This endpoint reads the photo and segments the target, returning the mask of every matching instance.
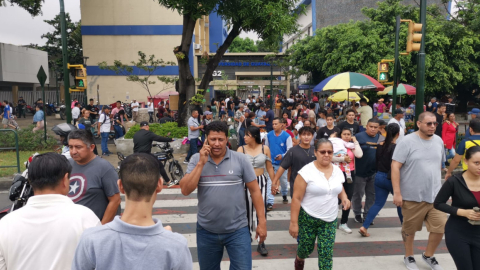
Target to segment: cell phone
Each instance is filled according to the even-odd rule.
[[[209,145],[208,142],[208,137],[209,136],[205,135],[205,140],[204,145]]]

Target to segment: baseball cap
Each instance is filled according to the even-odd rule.
[[[395,115],[399,114],[403,114],[403,111],[400,109],[396,109],[394,112]]]
[[[206,111],[205,110],[204,115],[210,115],[213,113],[209,111]]]
[[[476,108],[473,108],[472,110],[468,112],[469,116],[471,114],[476,114],[480,113],[480,109]]]
[[[140,123],[140,127],[149,126],[149,123],[147,121],[143,121]]]

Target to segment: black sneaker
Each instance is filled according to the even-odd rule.
[[[355,219],[354,217],[355,222],[359,223],[363,223],[363,219],[362,219],[361,215],[355,215]]]
[[[260,243],[257,248],[257,252],[259,252],[261,256],[267,256],[268,254],[268,252],[266,248],[264,243]]]
[[[184,160],[183,163],[185,164],[189,164],[189,161],[188,160]]]
[[[288,204],[288,201],[287,196],[283,196],[283,204]]]
[[[273,205],[271,204],[267,204],[267,211],[269,211],[273,210]]]

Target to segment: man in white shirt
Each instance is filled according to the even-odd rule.
[[[245,104],[248,106],[249,103],[251,102],[250,97],[249,95],[246,100]]]
[[[153,123],[154,121],[153,117],[154,113],[154,104],[153,99],[150,98],[148,104],[147,103],[148,109],[149,119],[149,123]]]
[[[109,106],[105,106],[103,113],[100,116],[99,120],[97,123],[98,127],[97,128],[101,135],[101,141],[102,155],[107,155],[107,156],[112,153],[109,151],[107,143],[108,143],[109,135],[111,129],[110,108]]]
[[[132,119],[135,123],[138,115],[139,105],[139,104],[136,100],[135,98],[131,104],[132,112]]]
[[[72,168],[66,158],[56,153],[48,153],[35,156],[28,169],[29,182],[33,188],[35,196],[30,198],[25,206],[5,216],[0,222],[0,269],[70,269],[78,242],[85,229],[100,225],[100,221],[93,211],[84,206],[75,204],[66,196],[71,188],[69,178]]]
[[[368,121],[369,120],[373,118],[373,111],[371,107],[368,104],[366,99],[362,98],[360,101],[361,108],[356,109],[354,105],[352,108],[355,112],[355,113],[360,114],[360,123],[363,128],[363,132],[365,130],[367,125]]]
[[[299,115],[297,119],[298,119],[298,123],[295,125],[295,129],[298,131],[304,126],[303,121],[308,120],[308,116],[305,112],[304,114]]]
[[[74,108],[72,109],[72,113],[73,125],[76,125],[76,121],[77,122],[79,118],[81,113],[80,108],[81,104],[77,102],[74,104]]]
[[[387,123],[390,124],[394,123],[398,125],[399,125],[400,129],[399,136],[397,140],[398,143],[405,135],[406,131],[406,125],[404,119],[404,114],[402,110],[400,109],[396,109],[394,113],[395,113],[395,116]]]

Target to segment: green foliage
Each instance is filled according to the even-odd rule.
[[[176,64],[175,62],[167,61],[167,62],[162,59],[156,59],[154,55],[147,56],[146,54],[141,51],[138,52],[139,58],[138,62],[132,61],[130,62],[131,66],[123,63],[119,60],[114,61],[113,65],[108,65],[106,61],[98,63],[99,68],[105,70],[109,70],[122,75],[126,76],[127,81],[134,82],[138,84],[148,92],[149,96],[153,96],[150,91],[149,85],[157,83],[154,81],[150,80],[150,78],[156,70],[168,66],[166,65],[175,66]],[[162,91],[169,88],[173,88],[175,83],[178,79],[177,77],[157,76],[157,79],[162,82],[166,85]],[[148,75],[136,75],[133,66],[141,70],[146,71]]]
[[[238,36],[234,39],[229,47],[228,51],[231,53],[250,52],[257,52],[258,48],[253,40],[247,37],[244,39]]]
[[[45,143],[44,137],[44,133],[42,129],[36,132],[33,132],[34,125],[30,125],[29,127],[17,131],[18,136],[19,150],[24,151],[31,151],[52,150],[57,144],[57,140],[52,136],[47,133],[47,140]],[[1,132],[2,139],[0,142],[0,148],[9,147],[15,147],[15,135],[11,132]]]
[[[453,13],[449,13],[452,21],[456,22],[474,32],[478,35],[480,32],[480,0],[443,0],[446,12],[450,12],[448,8],[448,4],[451,3],[451,5],[457,7],[457,11]]]
[[[401,5],[399,0],[388,0],[378,3],[378,8],[363,8],[362,11],[370,20],[345,23],[318,29],[315,36],[302,39],[287,51],[286,66],[294,67],[289,71],[296,76],[312,73],[314,83],[318,83],[330,75],[348,71],[363,73],[377,78],[377,63],[382,59],[394,59],[395,21],[396,15],[400,15],[402,19],[409,19],[419,22],[419,8],[412,6]],[[480,38],[458,23],[448,21],[436,6],[429,6],[427,14],[426,43],[426,93],[431,95],[435,93],[459,93],[467,88],[474,89],[480,82]],[[407,56],[400,56],[403,71],[400,82],[416,85],[417,63],[417,53],[413,53]],[[406,46],[407,24],[401,24],[399,51],[405,51]],[[393,67],[389,76],[393,77]]]
[[[0,0],[0,7],[2,6],[6,6],[7,2],[14,6],[14,4],[24,9],[34,17],[35,16],[40,15],[42,14],[41,9],[44,0]]]
[[[178,127],[178,123],[174,122],[170,122],[168,123],[160,124],[154,123],[156,124],[150,124],[150,131],[151,131],[160,136],[166,137],[177,138],[182,138],[188,136],[188,128],[186,127]],[[140,125],[136,125],[131,127],[124,137],[127,139],[132,139],[135,133],[140,130]],[[167,134],[170,133],[170,135]]]
[[[29,47],[47,52],[49,60],[49,68],[58,71],[59,75],[58,79],[59,81],[63,80],[63,63],[61,34],[60,17],[58,14],[53,20],[44,20],[44,22],[50,25],[53,31],[42,35],[41,38],[47,40],[44,46],[40,46],[36,44],[30,44]],[[68,60],[68,63],[73,64],[83,64],[83,54],[81,32],[81,22],[72,22],[68,12],[65,16],[66,23]]]
[[[194,105],[201,104],[205,102],[204,100],[205,90],[203,89],[197,89],[197,91],[195,95],[190,99],[190,103]]]

